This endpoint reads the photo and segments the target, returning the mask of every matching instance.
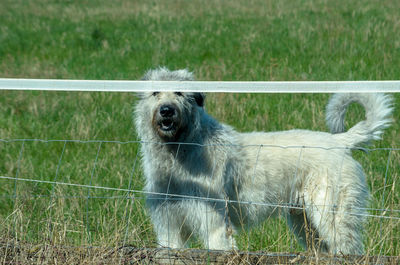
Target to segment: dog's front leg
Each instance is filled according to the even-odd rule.
[[[157,237],[157,240],[160,247],[177,248],[182,248],[186,245],[188,238],[183,230],[184,230],[184,221],[182,217],[182,214],[179,208],[176,204],[169,203],[167,202],[157,207],[151,208],[151,217]]]
[[[205,247],[209,249],[220,250],[228,250],[237,249],[236,242],[233,236],[234,229],[227,220],[224,206],[217,203],[203,202],[193,202],[187,206],[191,208],[188,212],[188,219],[195,221],[191,224],[193,230],[197,232]]]

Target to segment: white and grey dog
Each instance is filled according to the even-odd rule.
[[[184,247],[191,236],[195,235],[201,239],[207,248],[228,250],[237,247],[232,233],[241,228],[257,224],[269,217],[280,214],[287,218],[288,224],[303,245],[330,253],[357,254],[363,252],[362,228],[369,194],[364,173],[359,163],[352,158],[351,149],[363,143],[379,139],[383,129],[387,128],[391,121],[391,98],[386,95],[334,94],[327,107],[327,121],[332,133],[298,130],[275,132],[261,132],[239,133],[229,126],[220,123],[206,113],[204,106],[205,95],[201,93],[161,92],[141,93],[134,112],[137,132],[142,142],[141,150],[144,173],[146,178],[147,204],[160,246],[176,248]],[[347,106],[354,101],[361,103],[366,108],[366,120],[359,123],[344,133],[344,118]],[[170,71],[164,68],[147,71],[143,80],[193,80],[193,75],[186,70]]]

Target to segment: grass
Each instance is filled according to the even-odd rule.
[[[393,0],[344,1],[304,0],[296,1],[226,0],[206,2],[200,0],[134,1],[118,0],[114,1],[4,0],[0,9],[0,77],[86,79],[138,79],[148,69],[162,64],[172,69],[185,68],[194,71],[198,80],[398,80],[400,75],[400,18],[398,13],[400,2]],[[0,233],[5,237],[32,243],[48,243],[79,246],[118,246],[125,243],[140,247],[155,247],[155,238],[143,205],[143,196],[125,191],[94,189],[8,180],[2,179],[0,186]],[[132,121],[132,106],[136,100],[133,94],[0,91],[0,139],[19,139],[104,140],[129,141],[136,139]],[[144,181],[137,155],[137,144],[62,142],[0,142],[0,176],[66,182],[108,187],[141,189]],[[324,110],[328,98],[328,94],[207,94],[207,110],[220,121],[230,124],[240,131],[264,130],[269,131],[299,128],[325,131]],[[368,154],[355,152],[356,157],[364,167],[372,195],[371,208],[400,209],[399,167],[400,151],[385,151],[375,151]],[[301,250],[282,220],[268,220],[248,235],[244,232],[238,238],[241,249],[273,251],[280,252]],[[368,254],[400,255],[400,223],[398,219],[369,218],[366,228],[366,245]],[[374,147],[400,148],[399,124],[397,120],[385,133],[382,141],[374,142]],[[363,115],[362,109],[352,105],[348,118],[350,124],[357,122]],[[395,120],[400,115],[400,95],[395,95]],[[386,211],[385,216],[399,217],[398,212]],[[371,215],[382,213],[370,210]]]

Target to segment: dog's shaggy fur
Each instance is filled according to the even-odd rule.
[[[251,226],[279,213],[286,217],[289,225],[300,241],[306,246],[331,253],[358,254],[363,252],[362,227],[369,194],[364,173],[359,163],[351,157],[351,148],[378,138],[384,128],[388,127],[391,121],[391,97],[384,95],[335,94],[327,106],[327,121],[332,133],[297,130],[267,133],[263,132],[239,133],[229,126],[220,123],[206,113],[203,106],[205,95],[201,93],[155,92],[141,94],[135,109],[135,121],[138,134],[142,142],[141,151],[146,182],[147,203],[160,246],[183,248],[193,233],[203,241],[206,247],[212,249],[229,249],[237,248],[232,233],[239,228]],[[352,101],[359,101],[366,108],[366,118],[344,133],[343,121],[347,106]],[[193,75],[186,70],[170,71],[163,67],[146,73],[144,80],[193,80]],[[197,197],[212,199],[204,200]]]

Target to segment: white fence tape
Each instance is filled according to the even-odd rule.
[[[389,93],[400,92],[400,80],[392,81],[264,81],[249,82],[241,81],[139,81],[83,80],[38,79],[22,79],[0,78],[0,90],[30,90],[53,91],[83,91],[106,92],[133,92],[156,91],[172,91],[195,92],[217,92],[240,93],[331,93],[344,92],[371,93],[382,92]]]

